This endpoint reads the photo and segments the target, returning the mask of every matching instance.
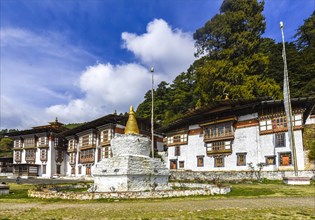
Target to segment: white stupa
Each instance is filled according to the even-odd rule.
[[[159,158],[150,158],[151,147],[151,140],[147,137],[139,134],[138,126],[132,106],[131,105],[129,116],[125,130],[125,134],[114,137],[111,141],[111,146],[113,157],[104,159],[97,164],[93,172],[94,182],[93,191],[98,192],[112,192],[135,191],[160,190],[169,189],[168,183],[169,171]]]

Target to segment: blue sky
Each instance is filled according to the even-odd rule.
[[[22,1],[12,0],[0,0],[1,18],[0,22],[1,40],[1,67],[1,113],[0,128],[13,128],[24,129],[44,124],[58,117],[61,122],[67,123],[88,121],[115,111],[120,112],[128,111],[130,105],[137,106],[143,99],[144,94],[150,87],[150,74],[148,70],[151,66],[155,66],[155,80],[156,84],[163,80],[170,82],[181,72],[185,71],[194,60],[194,43],[192,34],[206,22],[218,13],[222,0],[81,0],[27,0]],[[267,26],[264,36],[280,41],[281,35],[279,28],[279,22],[284,20],[285,28],[285,36],[287,41],[292,41],[297,28],[310,16],[314,9],[314,0],[266,0],[264,14],[266,18]]]

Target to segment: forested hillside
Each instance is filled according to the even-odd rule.
[[[216,15],[194,33],[197,51],[195,55],[197,59],[186,72],[180,73],[171,84],[164,81],[159,84],[154,92],[155,99],[154,118],[157,123],[166,124],[180,117],[186,112],[200,107],[214,100],[249,98],[268,96],[277,99],[282,98],[283,71],[282,50],[282,43],[276,43],[273,39],[261,37],[266,27],[265,18],[262,13],[264,8],[264,1],[224,0],[220,9],[220,13]],[[315,13],[313,13],[296,32],[295,41],[286,43],[286,50],[291,93],[291,97],[306,97],[315,95],[315,49],[314,45],[315,37]],[[151,90],[144,95],[144,101],[137,107],[137,116],[147,118],[151,116]],[[279,27],[279,35],[281,34]]]

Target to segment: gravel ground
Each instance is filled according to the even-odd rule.
[[[307,208],[314,208],[315,213],[315,197],[267,197],[265,198],[239,198],[215,199],[191,200],[182,200],[180,199],[172,201],[166,201],[160,200],[154,201],[140,200],[136,202],[132,201],[130,202],[126,201],[122,202],[106,203],[86,203],[82,204],[72,203],[67,204],[63,203],[50,203],[46,204],[38,203],[1,203],[0,210],[13,210],[35,208],[39,207],[47,210],[63,208],[72,209],[89,209],[91,206],[94,209],[109,209],[119,211],[119,210],[134,209],[148,211],[158,208],[160,211],[167,210],[185,210],[190,211],[214,209],[225,209],[229,208],[231,209],[235,208],[239,209],[276,208],[302,207]]]

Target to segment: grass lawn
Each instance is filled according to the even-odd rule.
[[[315,219],[315,183],[309,186],[292,186],[282,184],[281,182],[274,181],[270,183],[232,184],[232,192],[226,195],[185,197],[164,199],[105,200],[81,201],[54,199],[40,199],[27,197],[27,190],[33,185],[23,184],[10,184],[11,195],[0,195],[0,219]]]

